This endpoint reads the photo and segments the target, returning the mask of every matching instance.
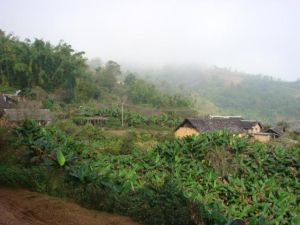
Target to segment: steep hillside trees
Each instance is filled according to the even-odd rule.
[[[84,71],[86,66],[83,56],[83,52],[77,52],[69,45],[61,41],[58,45],[54,46],[48,42],[40,39],[21,41],[16,37],[11,34],[7,35],[2,31],[0,34],[0,85],[4,85],[22,89],[26,88],[30,88],[34,86],[39,86],[48,91],[52,91],[58,88],[65,90],[65,100],[69,100],[73,98],[74,91],[76,84],[76,78],[80,76]]]

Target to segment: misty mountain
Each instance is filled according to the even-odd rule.
[[[103,63],[100,59],[92,60],[87,64],[82,52],[75,52],[69,44],[62,42],[55,46],[50,43],[39,39],[22,41],[12,35],[6,35],[5,32],[0,32],[0,86],[0,91],[9,88],[28,90],[36,86],[40,87],[49,93],[59,92],[61,97],[56,97],[66,102],[83,102],[94,100],[101,102],[120,102],[121,97],[127,99],[130,104],[147,105],[147,107],[165,108],[173,112],[181,108],[187,111],[197,111],[198,115],[217,114],[227,114],[240,115],[248,119],[255,119],[271,123],[283,120],[299,120],[300,104],[300,81],[290,82],[277,80],[269,76],[257,75],[252,75],[235,71],[229,69],[202,65],[170,65],[159,68],[148,68],[144,67],[136,68],[120,65],[114,61]],[[135,71],[134,75],[120,70],[125,70]]]
[[[206,104],[201,105],[197,105],[201,111],[206,111],[207,104],[214,106],[215,113],[219,113],[236,115],[240,115],[249,119],[256,119],[271,123],[282,120],[295,120],[300,118],[300,81],[290,82],[284,81],[267,76],[259,75],[252,75],[231,70],[225,68],[202,66],[196,66],[192,65],[180,66],[176,65],[172,66],[171,65],[158,69],[138,71],[148,79],[155,83],[160,88],[166,90],[170,90],[192,95],[206,100]]]

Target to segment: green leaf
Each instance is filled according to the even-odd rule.
[[[57,159],[58,163],[60,166],[64,166],[65,162],[65,158],[61,150],[58,150],[56,154]]]

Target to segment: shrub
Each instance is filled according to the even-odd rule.
[[[48,97],[42,101],[43,108],[52,110],[54,107],[55,103],[54,99],[48,98]]]
[[[120,148],[120,153],[123,154],[129,154],[134,150],[135,146],[135,141],[137,137],[136,133],[132,131],[129,132],[128,131],[122,141]]]

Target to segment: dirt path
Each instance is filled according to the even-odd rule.
[[[65,201],[57,198],[21,189],[15,189],[3,187],[0,187],[0,225],[122,225],[139,225],[135,222],[130,219],[130,218],[93,210],[89,210],[81,207],[74,203]]]

